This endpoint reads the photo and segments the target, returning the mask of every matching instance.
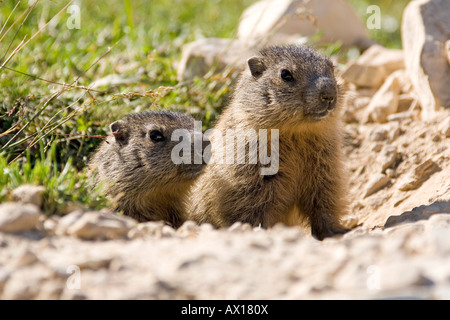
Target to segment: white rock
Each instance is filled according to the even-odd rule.
[[[307,1],[297,0],[263,0],[255,3],[243,12],[238,29],[238,38],[250,46],[265,44],[280,44],[291,43],[304,37],[310,37],[322,31],[323,35],[319,41],[327,43],[339,41],[345,46],[356,45],[364,49],[372,43],[369,39],[367,30],[352,8],[345,0],[311,0]]]
[[[437,163],[430,159],[428,159],[414,169],[414,173],[406,177],[399,187],[399,190],[404,191],[414,190],[418,188],[434,173],[441,170],[441,169]]]
[[[440,107],[450,108],[450,65],[448,59],[448,53],[446,49],[446,43],[450,37],[450,1],[446,0],[416,0],[409,3],[404,11],[402,21],[402,42],[405,55],[405,61],[406,69],[422,106],[422,115],[423,119],[429,119],[433,116],[436,109]]]
[[[439,130],[445,137],[450,138],[450,115],[449,115],[442,121],[438,128]]]
[[[396,161],[399,155],[398,156],[397,148],[394,146],[386,146],[383,150],[381,154],[381,172],[385,173],[387,169],[391,167]]]
[[[183,46],[181,59],[177,67],[177,81],[184,81],[191,80],[195,77],[202,77],[210,71],[214,66],[215,73],[219,73],[228,67],[232,70],[240,70],[244,68],[247,59],[252,55],[250,51],[246,49],[243,43],[239,40],[219,38],[207,38],[194,41]]]
[[[136,220],[123,216],[120,217],[109,212],[105,211],[89,211],[84,213],[77,211],[68,215],[60,220],[57,227],[57,233],[61,234],[62,233],[75,236],[85,240],[100,239],[117,239],[126,238],[130,229],[136,225]]]
[[[19,202],[32,204],[38,207],[42,206],[42,197],[45,190],[46,189],[42,186],[38,186],[32,185],[25,184],[27,185],[22,185],[16,188],[12,191],[12,197],[13,201],[17,201]]]
[[[146,222],[140,223],[138,224],[129,231],[128,236],[128,237],[132,239],[139,238],[152,237],[161,238],[162,236],[162,230],[165,225],[163,221],[148,221],[150,222]]]
[[[389,76],[381,87],[375,94],[371,100],[367,108],[368,118],[372,119],[375,123],[376,122],[382,123],[388,121],[388,116],[397,112],[398,107],[398,103],[400,91],[400,79],[405,74],[400,70],[395,72]]]
[[[377,174],[368,182],[364,196],[365,197],[367,197],[373,194],[379,190],[383,188],[390,182],[390,178],[384,174],[380,173],[378,174]]]
[[[34,205],[30,204],[12,203],[4,203],[0,205],[0,231],[5,232],[19,232],[32,230],[36,228],[39,220],[40,212],[39,208]]]
[[[404,68],[403,51],[395,49],[388,49],[378,45],[373,45],[368,49],[355,61],[348,64],[342,75],[342,78],[347,81],[355,84],[361,87],[377,88],[381,86],[388,76],[395,71]]]
[[[429,279],[425,277],[419,267],[414,265],[410,264],[406,268],[404,263],[400,262],[395,262],[380,266],[380,289],[386,290],[388,291],[414,287],[415,286],[425,286],[433,284]]]
[[[179,227],[176,231],[177,234],[182,237],[194,237],[198,234],[200,229],[199,227],[194,221],[188,220],[189,221],[185,221],[182,226]]]

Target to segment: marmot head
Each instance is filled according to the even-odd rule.
[[[286,121],[290,122],[300,120],[318,121],[329,116],[339,104],[340,94],[339,87],[335,79],[333,63],[326,57],[312,49],[304,46],[276,46],[261,50],[258,55],[248,59],[248,72],[245,81],[250,82],[250,90],[259,95],[259,101],[263,102],[271,116],[267,118],[277,121],[281,124]],[[265,112],[259,108],[257,112]]]
[[[113,183],[113,188],[119,191],[138,191],[147,192],[153,189],[171,191],[185,188],[189,184],[201,173],[204,167],[204,163],[194,164],[194,157],[195,153],[193,136],[194,128],[194,119],[190,116],[180,113],[165,111],[156,111],[133,114],[115,122],[110,125],[112,134],[93,159],[94,164],[97,164],[101,179]],[[182,139],[189,139],[188,144],[191,154],[189,163],[182,163],[173,158],[181,155],[172,152],[176,146],[180,144],[180,134],[176,140],[172,142],[172,135],[176,130],[180,130],[185,133]]]

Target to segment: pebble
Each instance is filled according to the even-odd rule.
[[[79,238],[87,240],[104,239],[119,239],[126,238],[129,231],[136,225],[136,221],[128,217],[115,215],[107,211],[102,211],[98,212],[94,211],[83,212],[79,211],[72,212],[60,220],[57,227],[57,232],[60,234],[65,234],[75,236]]]
[[[375,193],[386,186],[390,181],[390,179],[387,175],[380,173],[374,176],[368,183],[363,197],[367,197]]]
[[[38,186],[25,184],[20,186],[16,188],[12,191],[12,200],[18,202],[32,204],[38,207],[41,207],[43,199],[43,193],[45,192],[45,188],[42,186]]]
[[[39,221],[39,217],[41,213],[38,207],[32,204],[12,203],[6,203],[0,204],[0,232],[10,232],[12,233],[26,231],[36,229]]]

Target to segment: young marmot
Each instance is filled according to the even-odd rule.
[[[231,102],[220,116],[211,139],[213,154],[227,153],[221,142],[229,129],[255,130],[257,134],[260,129],[278,129],[279,139],[279,150],[271,155],[279,160],[278,172],[272,175],[262,175],[260,169],[268,166],[259,161],[255,164],[240,164],[235,162],[231,164],[210,163],[192,188],[189,208],[190,218],[200,223],[208,222],[217,227],[229,226],[237,221],[246,222],[254,226],[270,227],[279,222],[290,224],[300,224],[305,216],[313,235],[319,239],[346,232],[339,219],[345,210],[344,192],[345,188],[341,148],[342,132],[338,114],[342,98],[339,86],[335,80],[333,64],[329,59],[308,47],[298,46],[283,46],[264,49],[258,55],[248,60],[248,69],[243,72],[237,84]],[[270,144],[257,137],[257,142],[270,149]],[[250,145],[248,140],[245,144],[248,150]],[[246,139],[238,136],[237,140]]]
[[[185,208],[185,203],[188,191],[194,181],[203,170],[203,164],[175,164],[172,158],[172,150],[180,141],[171,141],[172,133],[177,129],[184,129],[192,135],[194,127],[194,119],[190,116],[179,113],[164,111],[148,112],[128,115],[123,119],[115,122],[110,125],[112,133],[101,145],[89,164],[93,172],[97,172],[96,182],[104,185],[106,193],[115,198],[119,198],[115,209],[123,212],[141,222],[163,220],[174,227],[178,227],[184,222]]]

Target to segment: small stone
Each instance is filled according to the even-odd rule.
[[[171,227],[167,225],[163,226],[161,234],[162,234],[162,237],[175,237],[177,234],[175,230]]]
[[[379,173],[372,178],[367,185],[364,197],[365,198],[375,193],[386,186],[390,181],[390,178],[384,174],[380,173]]]
[[[83,213],[77,212],[73,213],[74,217],[68,217],[60,220],[62,231],[58,225],[59,232],[63,231],[66,234],[75,236],[85,240],[102,239],[117,239],[126,238],[130,229],[136,225],[135,220],[124,216],[119,217],[107,211],[91,211]]]
[[[384,145],[381,143],[377,143],[372,147],[372,151],[375,152],[380,152],[383,148]]]
[[[252,229],[251,225],[247,223],[243,223],[238,221],[239,222],[236,222],[231,226],[228,228],[228,231],[233,232],[240,232],[251,231]]]
[[[409,93],[399,94],[398,107],[398,112],[404,114],[402,113],[410,114],[410,112],[409,112],[412,105],[415,101],[417,102],[414,97]]]
[[[17,267],[22,267],[27,266],[39,261],[35,253],[34,253],[28,249],[24,249],[26,250],[21,251],[20,250],[15,258],[14,265]]]
[[[424,276],[419,267],[414,265],[409,264],[406,268],[404,263],[397,262],[384,265],[380,266],[380,288],[383,290],[398,290],[406,288],[410,288],[416,286],[428,286],[434,284],[431,280]]]
[[[177,78],[180,82],[194,79],[196,77],[204,77],[213,67],[216,74],[224,71],[228,67],[232,70],[242,70],[246,64],[246,60],[252,55],[247,50],[242,42],[236,39],[204,38],[184,45],[182,51],[182,56],[177,68]]]
[[[396,113],[388,115],[387,120],[391,122],[391,121],[395,121],[399,122],[403,121],[407,119],[411,119],[412,118],[412,114],[409,112],[399,112],[401,113]]]
[[[349,64],[341,76],[347,81],[353,83],[361,87],[366,87],[377,88],[381,86],[388,76],[396,70],[404,68],[403,55],[403,50],[387,49],[379,45],[373,45],[365,51],[355,62]]]
[[[381,172],[384,173],[386,172],[386,169],[391,168],[396,162],[399,156],[397,150],[398,149],[394,146],[386,146],[383,150],[381,154]]]
[[[438,164],[429,159],[424,162],[415,168],[414,174],[407,177],[403,183],[399,186],[399,190],[404,191],[414,190],[418,188],[434,173],[441,170]]]
[[[440,124],[438,128],[441,133],[447,138],[450,138],[450,116],[447,116],[445,120]]]
[[[176,232],[178,235],[184,238],[185,237],[194,237],[198,234],[200,229],[199,227],[194,221],[188,220],[189,221],[185,221],[181,227],[180,226]]]
[[[17,232],[28,231],[36,229],[37,225],[39,221],[39,217],[41,213],[38,207],[34,205],[30,204],[12,203],[4,203],[0,205],[0,231],[5,232],[10,232],[12,233]]]
[[[42,186],[29,185],[25,184],[27,185],[22,185],[16,188],[12,191],[12,197],[13,201],[32,204],[38,207],[42,206],[42,198],[44,191],[45,193],[45,188]]]
[[[398,108],[398,104],[400,89],[401,78],[405,76],[404,71],[400,70],[390,75],[383,84],[380,89],[376,92],[368,106],[367,109],[368,118],[372,119],[375,122],[382,123],[387,122],[388,116],[397,112]]]
[[[148,222],[139,223],[129,231],[128,236],[130,239],[143,238],[149,236],[147,237],[152,237],[161,238],[162,236],[162,229],[165,225],[163,221],[150,221]]]
[[[370,140],[375,141],[384,141],[388,139],[388,130],[383,127],[375,127],[370,133],[369,138]]]

